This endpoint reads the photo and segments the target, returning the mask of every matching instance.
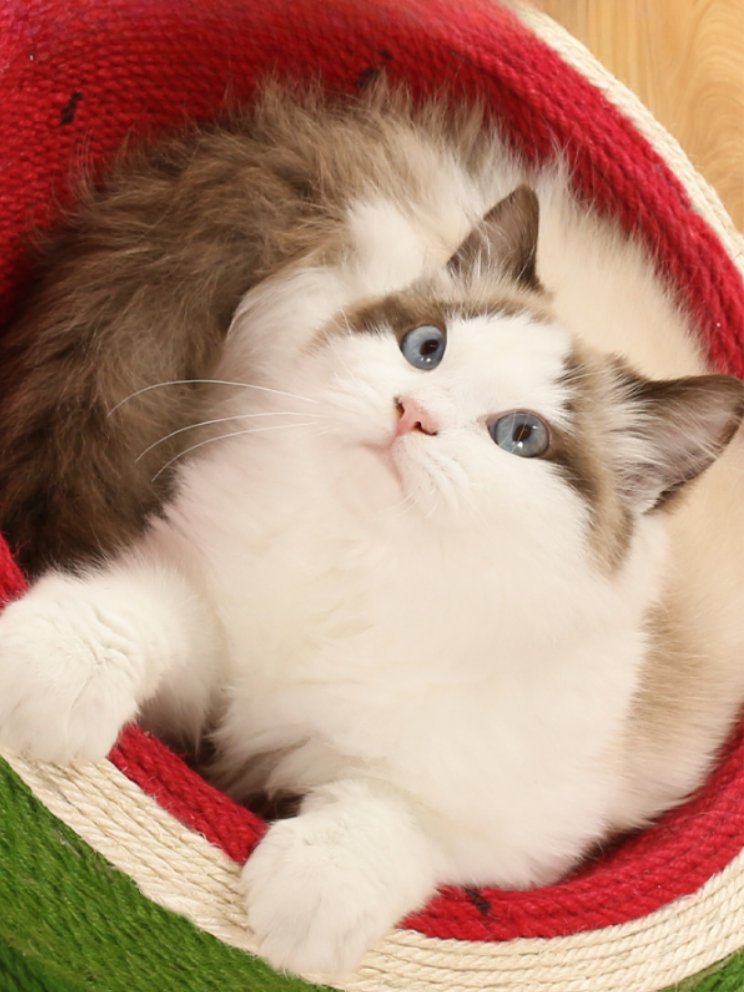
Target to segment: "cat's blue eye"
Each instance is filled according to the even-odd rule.
[[[416,328],[407,333],[402,339],[400,343],[401,352],[408,362],[417,369],[430,370],[439,365],[444,355],[446,342],[445,334],[441,329],[435,326],[425,325]]]
[[[487,424],[490,435],[497,445],[506,451],[526,458],[537,457],[545,453],[550,446],[550,435],[547,425],[535,414],[524,411],[514,411],[489,420]]]

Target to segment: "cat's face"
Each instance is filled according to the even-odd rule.
[[[559,471],[552,462],[556,433],[570,430],[568,408],[571,392],[566,375],[571,343],[566,332],[528,312],[508,314],[494,306],[491,312],[402,295],[344,316],[343,325],[329,330],[306,359],[299,389],[311,396],[326,419],[327,444],[337,445],[340,459],[361,449],[372,454],[380,472],[395,479],[398,499],[433,523],[465,525],[485,522],[495,517],[516,521],[532,504],[560,501],[568,498]]]
[[[743,384],[723,376],[705,376],[659,383],[643,379],[612,356],[587,353],[551,318],[549,300],[536,275],[537,199],[522,186],[488,212],[445,264],[425,273],[404,288],[372,295],[354,283],[355,257],[348,266],[300,269],[253,293],[232,338],[225,378],[235,377],[231,365],[261,375],[283,397],[296,397],[298,430],[287,431],[307,453],[317,449],[320,475],[332,465],[334,480],[352,492],[362,513],[401,505],[411,518],[446,527],[493,526],[498,534],[519,533],[541,548],[559,536],[570,555],[590,540],[605,565],[614,566],[624,558],[641,517],[666,502],[714,460],[733,435],[744,413]]]
[[[544,301],[525,304],[518,295],[452,302],[414,289],[338,312],[283,374],[284,387],[307,398],[319,428],[301,443],[317,449],[353,493],[361,513],[397,508],[431,527],[482,529],[483,534],[518,536],[525,549],[561,546],[569,556],[592,548],[601,567],[613,569],[626,557],[641,521],[708,466],[732,436],[744,410],[741,383],[719,375],[656,383],[640,378],[613,357],[588,353],[578,347],[568,332],[552,320]]]

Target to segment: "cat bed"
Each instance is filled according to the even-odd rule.
[[[77,171],[105,163],[125,136],[208,116],[225,98],[250,98],[255,82],[269,71],[302,79],[320,77],[326,86],[346,92],[366,85],[380,73],[408,81],[417,98],[441,90],[481,97],[522,156],[542,162],[562,148],[573,170],[574,194],[642,240],[657,264],[658,277],[693,312],[715,368],[744,377],[744,292],[740,270],[744,246],[715,197],[668,135],[579,45],[540,14],[504,11],[491,0],[213,0],[5,0],[0,9],[0,163],[0,322],[20,303],[29,278],[22,236],[33,225],[51,225]],[[107,762],[63,768],[8,756],[0,765],[0,988],[38,992],[298,990],[321,985],[274,972],[257,956],[237,888],[239,868],[266,829],[260,820],[203,782],[179,757],[135,727],[127,729]],[[332,987],[363,992],[463,992],[480,989],[520,992],[653,992],[664,989],[735,991],[744,987],[744,736],[740,732],[728,745],[705,787],[684,806],[602,854],[560,883],[532,893],[448,888],[366,956],[357,972]],[[6,600],[23,592],[24,581],[4,544],[0,548],[0,595]]]

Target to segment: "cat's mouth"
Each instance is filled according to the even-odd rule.
[[[393,453],[393,449],[398,438],[394,435],[390,439],[381,443],[372,443],[363,445],[376,456],[377,460],[383,464],[399,483],[402,481]]]
[[[424,426],[417,424],[400,428],[400,419],[395,428],[385,440],[365,445],[375,456],[376,461],[384,466],[386,472],[393,478],[404,494],[408,494],[411,484],[410,472],[412,467],[411,459],[416,462],[420,461],[411,449],[424,442],[425,438],[436,436],[436,432],[427,430]]]
[[[369,477],[371,487],[368,494],[375,502],[380,498],[380,492],[387,492],[385,499],[404,500],[419,504],[425,495],[433,496],[434,482],[431,471],[427,471],[429,439],[438,436],[439,426],[432,415],[423,404],[406,397],[394,400],[395,417],[373,441],[370,437],[362,443],[362,448],[372,455],[374,464],[382,469],[382,476],[377,476],[383,487],[378,493],[376,483]],[[393,484],[396,489],[388,490],[383,479]]]
[[[438,432],[438,426],[433,416],[422,403],[409,397],[395,398],[397,420],[392,431],[385,442],[374,447],[384,463],[393,473],[402,485],[403,478],[399,462],[411,440],[417,437],[435,437]]]
[[[397,419],[384,439],[364,445],[374,452],[387,468],[402,482],[399,461],[410,441],[417,437],[435,437],[438,433],[438,426],[432,414],[418,401],[408,397],[401,397],[394,400]]]

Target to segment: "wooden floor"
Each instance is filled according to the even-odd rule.
[[[698,170],[716,188],[739,230],[744,230],[744,0],[534,0],[532,5],[544,11],[584,43],[614,76],[634,90],[665,128],[677,138]]]

